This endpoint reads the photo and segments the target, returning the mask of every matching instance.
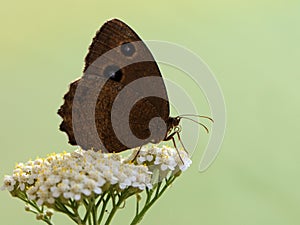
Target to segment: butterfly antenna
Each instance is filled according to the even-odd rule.
[[[210,120],[211,122],[215,122],[214,121],[211,117],[201,115],[189,114],[183,114],[178,117],[180,117],[184,116],[182,117],[190,116],[194,117],[203,118]]]
[[[209,133],[209,129],[203,124],[193,119],[186,117],[184,117],[180,116],[180,118],[186,119],[194,122],[198,124],[203,127],[206,131],[208,133]]]

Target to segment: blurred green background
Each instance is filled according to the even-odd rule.
[[[221,152],[214,164],[204,173],[198,173],[198,165],[204,148],[208,139],[204,134],[198,146],[202,151],[198,151],[193,155],[194,164],[170,189],[145,217],[141,224],[145,225],[156,224],[254,225],[279,224],[292,225],[300,224],[299,204],[300,200],[300,153],[299,148],[300,96],[299,92],[300,78],[299,60],[300,56],[300,1],[255,0],[251,1],[164,1],[75,1],[60,0],[46,1],[28,0],[30,1],[2,1],[0,11],[1,38],[0,47],[0,82],[1,126],[0,137],[2,152],[0,159],[0,176],[11,174],[15,163],[53,152],[69,151],[75,148],[68,145],[66,135],[57,130],[61,120],[56,114],[69,83],[81,75],[83,61],[92,38],[97,30],[106,20],[116,17],[125,21],[145,40],[163,40],[177,43],[187,47],[203,58],[215,74],[223,90],[227,109],[227,129]],[[0,192],[0,216],[2,224],[43,224],[34,219],[33,215],[25,212],[22,201],[11,198],[7,192]],[[113,224],[127,224],[133,213],[133,205],[128,203],[127,208],[120,213]],[[191,93],[200,112],[207,114],[208,106],[197,94]],[[56,215],[53,220],[58,224],[73,224],[61,215]],[[162,71],[166,78],[176,81],[181,78],[174,77],[167,69]],[[184,126],[185,141],[188,141],[189,126]]]

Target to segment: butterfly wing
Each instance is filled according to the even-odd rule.
[[[150,134],[149,125],[150,120],[154,117],[159,117],[166,121],[169,116],[169,106],[166,89],[158,67],[148,49],[135,32],[124,23],[115,19],[104,24],[97,33],[93,40],[85,60],[84,76],[71,84],[69,92],[64,97],[65,102],[60,108],[58,114],[64,119],[59,128],[68,134],[70,144],[79,145],[84,149],[88,149],[93,148],[97,150],[105,148],[110,152],[118,152],[127,149],[129,146],[122,144],[130,139],[130,135],[126,131],[116,134],[112,124],[112,114],[111,116],[112,107],[118,95],[127,85],[140,78],[153,77],[159,78],[159,82],[141,82],[137,85],[125,90],[123,94],[124,101],[119,102],[119,116],[113,118],[116,124],[122,128],[128,120],[122,116],[122,109],[128,107],[128,100],[145,96],[147,97],[137,101],[131,109],[129,117],[129,124],[132,132],[136,137],[149,142],[148,138]],[[162,98],[152,97],[148,97],[146,92],[147,88],[156,90]],[[135,147],[141,144],[134,144],[129,147]],[[91,129],[96,126],[96,132]],[[95,105],[90,103],[94,101]]]

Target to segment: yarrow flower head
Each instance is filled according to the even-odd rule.
[[[137,157],[137,160],[138,164],[144,164],[148,165],[149,168],[158,168],[162,171],[184,171],[190,166],[192,162],[188,155],[185,151],[181,151],[179,152],[172,148],[165,146],[161,148],[153,146],[151,148],[147,148],[147,147],[141,149]]]
[[[119,154],[90,151],[86,151],[79,149],[72,153],[66,153],[52,154],[45,158],[39,158],[35,160],[17,164],[11,176],[7,175],[4,179],[2,190],[8,190],[12,195],[21,199],[27,203],[27,210],[34,212],[34,210],[28,210],[29,205],[36,208],[36,217],[50,224],[51,215],[49,210],[44,212],[39,211],[45,206],[54,210],[66,213],[75,222],[84,224],[91,214],[97,212],[97,210],[92,212],[90,207],[103,207],[98,216],[98,224],[100,224],[109,201],[111,199],[112,209],[111,213],[118,208],[117,205],[123,203],[129,197],[145,191],[150,201],[153,190],[161,186],[163,179],[166,186],[170,185],[179,174],[191,165],[191,161],[186,152],[182,150],[176,151],[176,149],[164,146],[160,147],[153,145],[149,145],[141,148],[139,152],[135,151],[129,158],[122,158]],[[78,213],[78,208],[83,204],[87,211],[83,219]],[[73,212],[66,210],[65,204],[72,208]],[[106,220],[110,220],[113,214],[109,214]],[[151,202],[145,202],[145,206]],[[159,197],[156,195],[154,201]],[[137,214],[136,217],[143,215]],[[158,173],[159,176],[153,176]]]

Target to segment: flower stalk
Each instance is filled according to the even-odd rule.
[[[186,152],[181,149],[178,153],[175,149],[164,146],[160,148],[151,144],[141,149],[137,158],[135,150],[129,158],[123,158],[118,154],[105,154],[100,152],[77,150],[72,153],[68,153],[52,154],[45,158],[39,158],[35,160],[17,164],[12,176],[5,176],[2,190],[8,190],[12,196],[20,199],[26,203],[25,210],[36,215],[36,219],[44,222],[49,225],[54,225],[51,219],[54,211],[62,213],[68,216],[75,224],[86,225],[110,225],[118,210],[125,208],[126,201],[132,197],[136,197],[136,204],[135,215],[129,224],[134,225],[138,224],[153,205],[182,172],[190,166],[191,161]]]

